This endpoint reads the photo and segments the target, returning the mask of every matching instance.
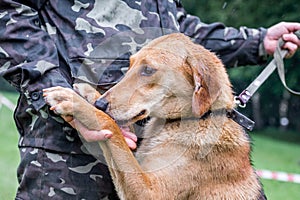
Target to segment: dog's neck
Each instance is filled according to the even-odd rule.
[[[228,113],[226,109],[221,109],[217,110],[210,110],[206,112],[206,113],[199,117],[197,116],[184,117],[178,118],[161,118],[153,117],[145,123],[142,125],[145,125],[145,129],[144,136],[151,138],[158,134],[163,130],[168,132],[169,127],[177,126],[179,127],[175,129],[179,131],[180,132],[198,132],[199,126],[202,126],[207,128],[206,121],[209,121],[213,123],[208,125],[209,126],[213,124],[214,128],[221,128],[222,126],[222,122],[229,119],[228,118],[227,113]],[[187,128],[186,125],[190,127],[191,128]]]
[[[219,143],[219,138],[223,133],[223,128],[224,124],[229,124],[228,122],[229,118],[227,117],[225,108],[220,110],[208,111],[200,117],[190,117],[173,119],[151,118],[149,122],[145,125],[145,131],[143,135],[143,141],[139,149],[140,154],[146,153],[145,154],[149,153],[149,150],[161,145],[168,145],[174,143],[180,144],[180,146],[185,147],[197,147],[201,154],[205,155],[209,152],[205,151],[210,149],[214,146]]]

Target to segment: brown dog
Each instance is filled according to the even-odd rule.
[[[117,125],[110,117],[94,107],[74,92],[68,89],[58,87],[45,90],[44,94],[47,101],[57,113],[65,116],[69,115],[76,118],[88,127],[95,130],[108,129],[113,131],[113,137],[106,141],[99,142],[110,170],[115,185],[120,198],[132,200],[137,199],[159,199],[163,200],[184,199],[265,199],[259,180],[252,167],[249,156],[250,152],[249,138],[243,129],[235,122],[226,116],[226,112],[234,108],[232,91],[228,76],[222,63],[215,55],[202,47],[191,42],[187,37],[180,34],[171,34],[154,40],[136,54],[131,57],[130,69],[123,79],[101,97],[100,101],[105,99],[108,104],[106,112],[117,121],[130,124],[150,116],[151,120],[146,124],[144,138],[135,155],[129,149]],[[83,96],[94,94],[86,91],[87,87],[77,89]],[[88,96],[89,101],[93,103],[98,96]]]

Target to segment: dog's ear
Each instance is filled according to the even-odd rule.
[[[187,62],[190,66],[191,67],[194,85],[194,90],[192,100],[192,111],[194,115],[200,117],[210,110],[211,106],[216,99],[218,95],[220,87],[218,81],[216,81],[217,77],[212,77],[214,76],[209,67],[211,67],[206,65],[205,65],[203,61],[201,60],[201,56],[189,55],[187,58]]]

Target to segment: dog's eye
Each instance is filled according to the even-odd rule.
[[[141,75],[144,76],[150,76],[156,72],[157,70],[148,66],[143,66],[142,70],[141,71]]]

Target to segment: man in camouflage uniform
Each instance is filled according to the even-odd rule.
[[[148,42],[157,37],[173,32],[181,32],[189,36],[195,41],[216,52],[227,66],[254,64],[262,63],[265,55],[273,52],[274,48],[264,50],[263,40],[269,36],[265,28],[253,29],[243,27],[239,29],[229,28],[220,23],[206,24],[201,22],[196,16],[187,15],[179,1],[166,0],[26,0],[0,0],[0,74],[16,88],[20,94],[17,107],[14,114],[16,125],[20,134],[19,146],[21,157],[21,162],[18,168],[18,177],[19,185],[16,199],[108,199],[117,199],[107,167],[98,159],[91,155],[82,144],[77,132],[73,129],[58,116],[51,112],[41,96],[43,88],[55,86],[72,87],[72,83],[82,81],[91,83],[103,90],[107,89],[121,78],[128,65],[129,56],[137,51]],[[286,40],[291,42],[289,48],[291,55],[299,43],[289,32],[300,29],[300,24],[279,24],[276,30],[282,30],[274,35],[274,42],[283,34],[288,35]]]

